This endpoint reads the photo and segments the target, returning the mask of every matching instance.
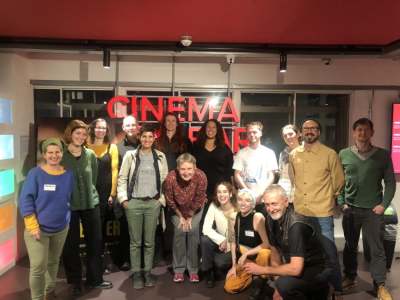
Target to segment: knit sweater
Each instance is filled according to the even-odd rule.
[[[339,155],[345,174],[345,187],[338,198],[338,202],[341,206],[346,203],[352,206],[363,208],[372,208],[380,204],[387,208],[392,200],[394,196],[396,185],[391,158],[389,153],[385,150],[377,147],[376,150],[371,156],[364,160],[360,158],[354,153],[350,147],[340,151]],[[385,184],[385,189],[383,193],[382,179]]]
[[[65,149],[61,164],[67,169],[73,171],[74,177],[73,191],[71,203],[71,211],[91,209],[100,203],[96,188],[97,170],[97,159],[93,151],[84,147],[83,146],[81,156],[78,158],[74,157],[68,150],[67,148]]]
[[[22,217],[34,215],[42,231],[51,233],[63,230],[68,224],[70,220],[70,210],[69,206],[73,187],[73,175],[70,170],[59,175],[52,175],[46,172],[40,167],[34,167],[28,174],[23,186],[19,199],[19,207]]]
[[[215,244],[219,245],[223,242],[228,240],[229,226],[229,222],[234,223],[236,218],[236,212],[233,207],[230,211],[225,212],[219,207],[218,207],[212,202],[209,207],[205,217],[202,231],[204,235],[211,239]],[[230,251],[230,243],[227,243],[227,250],[226,252]]]

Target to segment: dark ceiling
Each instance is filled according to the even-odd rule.
[[[376,51],[398,49],[400,36],[400,0],[332,0],[196,0],[89,0],[83,1],[67,0],[14,0],[2,2],[0,10],[0,47],[19,46],[47,46],[93,48],[108,46],[124,49],[147,48],[174,48],[182,35],[187,34],[193,37],[193,49],[205,47],[214,50],[223,49],[265,51],[283,49],[291,50],[302,49],[330,49],[335,51],[368,50]]]

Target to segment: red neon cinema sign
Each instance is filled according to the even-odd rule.
[[[176,113],[180,115],[180,122],[202,122],[208,119],[214,118],[223,123],[231,123],[231,131],[233,145],[231,145],[227,132],[228,128],[224,128],[225,140],[227,144],[231,147],[234,152],[237,152],[241,146],[247,145],[247,139],[240,139],[246,129],[235,126],[240,120],[233,101],[229,96],[224,99],[220,107],[219,111],[215,111],[215,106],[213,102],[213,97],[207,98],[204,104],[200,105],[195,97],[170,96],[166,99],[162,96],[158,97],[155,102],[151,101],[145,96],[140,97],[134,96],[129,97],[121,96],[116,96],[109,100],[107,104],[107,111],[110,118],[122,118],[126,116],[127,107],[130,107],[131,114],[138,120],[142,122],[149,121],[149,113],[160,123],[166,112]],[[200,128],[197,126],[190,126],[188,134],[190,139],[193,141],[195,140],[195,134]]]

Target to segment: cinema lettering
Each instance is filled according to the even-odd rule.
[[[156,121],[161,122],[164,114],[168,112],[176,113],[178,115],[180,122],[188,124],[188,136],[192,141],[196,141],[196,134],[199,130],[202,122],[213,118],[218,120],[223,125],[226,144],[235,152],[247,144],[245,137],[245,128],[239,127],[239,117],[232,98],[227,97],[219,101],[220,98],[210,97],[205,100],[201,101],[193,97],[186,97],[176,96],[164,97],[162,96],[150,99],[145,96],[117,96],[110,99],[107,103],[107,111],[110,118],[122,118],[130,114],[134,116],[139,122],[152,122]]]

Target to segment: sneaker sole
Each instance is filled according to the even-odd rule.
[[[153,283],[149,284],[146,284],[143,286],[148,287],[153,287],[156,285]]]
[[[132,287],[136,290],[139,290],[144,288],[144,286],[134,286]]]

